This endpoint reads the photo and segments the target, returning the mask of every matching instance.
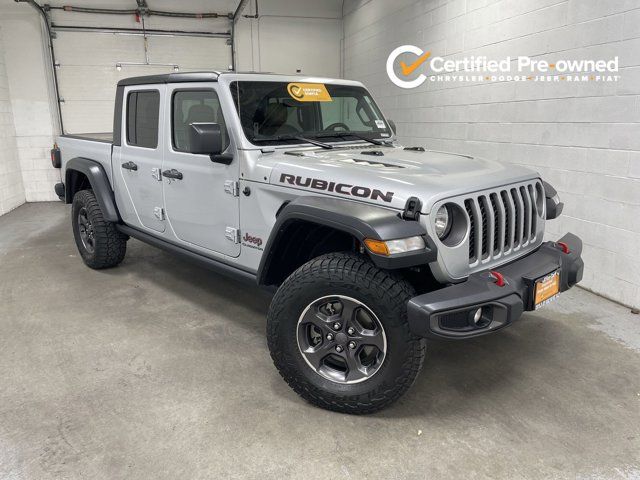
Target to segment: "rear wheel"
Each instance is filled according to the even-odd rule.
[[[117,230],[114,223],[105,220],[94,194],[91,190],[81,190],[74,195],[72,206],[72,224],[75,241],[80,254],[87,266],[94,269],[102,269],[116,266],[123,260],[126,252],[126,244],[128,237]]]
[[[377,268],[363,257],[346,253],[331,253],[312,260],[298,269],[283,283],[272,301],[268,317],[268,343],[274,363],[285,380],[303,398],[322,408],[348,413],[371,413],[390,405],[409,389],[420,371],[425,355],[425,341],[410,332],[406,318],[406,303],[415,294],[410,285],[401,278]]]

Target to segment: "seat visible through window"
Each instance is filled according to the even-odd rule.
[[[179,91],[174,94],[172,119],[173,127],[173,141],[175,150],[187,152],[190,150],[189,139],[189,131],[191,123],[217,123],[220,125],[223,138],[223,150],[229,145],[229,138],[220,103],[216,92],[209,90],[194,90],[192,91]]]

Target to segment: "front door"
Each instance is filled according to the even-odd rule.
[[[180,178],[163,177],[163,186],[165,206],[169,224],[178,240],[188,246],[196,246],[214,252],[234,257],[240,255],[240,244],[236,234],[239,224],[239,200],[237,191],[234,187],[239,175],[239,163],[237,157],[228,165],[213,162],[209,156],[189,153],[189,127],[191,123],[214,122],[221,125],[227,153],[235,152],[235,147],[228,133],[219,98],[214,87],[210,83],[201,85],[191,84],[187,87],[178,85],[168,86],[167,94],[170,99],[167,106],[165,123],[171,134],[166,136],[168,144],[162,167],[163,172],[172,171],[182,174]]]
[[[164,101],[164,86],[157,85],[152,88],[132,87],[125,91],[125,102],[123,110],[123,122],[122,143],[120,147],[114,147],[112,166],[118,206],[124,221],[131,226],[148,228],[158,232],[165,232],[165,226],[162,191],[160,172],[163,154],[159,140],[162,130],[164,109],[160,108]]]

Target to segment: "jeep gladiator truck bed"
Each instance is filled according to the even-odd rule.
[[[563,208],[554,189],[529,168],[470,156],[397,144],[394,123],[386,119],[365,87],[355,81],[282,75],[203,72],[134,77],[117,83],[113,134],[61,135],[52,151],[53,166],[61,169],[61,182],[55,186],[59,197],[72,205],[72,229],[81,257],[90,268],[116,267],[124,258],[129,236],[173,252],[209,268],[275,291],[267,317],[268,346],[277,369],[290,386],[305,399],[323,408],[350,413],[369,413],[385,407],[407,392],[422,367],[427,339],[464,339],[495,332],[515,322],[525,311],[539,308],[582,279],[581,240],[570,233],[556,241],[543,242],[546,221],[556,218]]]

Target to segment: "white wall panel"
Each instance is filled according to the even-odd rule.
[[[259,71],[281,73],[295,73],[298,69],[304,74],[333,77],[341,76],[342,0],[328,0],[320,2],[312,0],[271,0],[267,2],[259,2],[260,18],[241,18],[237,25],[237,58],[239,71]],[[254,3],[250,1],[243,13],[250,15],[254,13]]]
[[[340,41],[342,32],[340,19],[313,18],[297,19],[274,17],[264,17],[259,20],[259,40],[258,45],[260,56],[260,70],[278,73],[295,73],[299,70],[305,74],[330,77],[340,77]]]
[[[568,230],[583,237],[586,268],[583,286],[626,304],[640,306],[640,186],[640,19],[640,3],[636,0],[402,0],[344,0],[344,76],[366,82],[376,95],[388,116],[396,120],[401,140],[406,143],[494,158],[535,168],[556,187],[566,202],[565,212],[559,219],[548,223],[548,238],[557,238]],[[618,83],[553,83],[513,82],[464,84],[458,83],[427,83],[415,90],[403,90],[392,84],[385,74],[385,59],[394,48],[405,43],[414,44],[437,55],[452,58],[483,55],[493,58],[523,55],[546,58],[560,57],[570,59],[619,57],[622,77]]]
[[[91,32],[66,32],[60,31],[54,41],[57,56],[60,95],[64,101],[62,105],[63,117],[67,133],[82,133],[112,131],[113,105],[117,81],[125,77],[173,72],[173,66],[129,66],[123,65],[119,71],[115,64],[128,62],[145,63],[144,39],[140,36],[95,33]],[[209,70],[226,70],[231,62],[231,51],[224,38],[184,37],[148,37],[148,63],[177,64],[180,71]]]
[[[47,62],[41,35],[41,24],[39,18],[28,10],[20,9],[21,13],[0,15],[1,33],[5,48],[5,63],[16,137],[16,142],[26,201],[57,200],[52,186],[59,180],[59,172],[51,167],[49,152],[53,144],[54,118],[52,114],[50,85],[45,66]]]
[[[25,196],[16,140],[14,122],[4,56],[4,45],[0,34],[0,215],[4,214],[25,202]]]

